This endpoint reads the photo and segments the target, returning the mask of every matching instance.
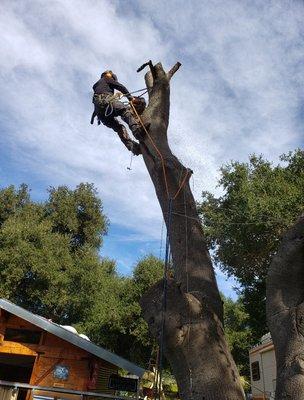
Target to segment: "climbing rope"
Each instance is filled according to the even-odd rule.
[[[165,187],[168,200],[167,225],[167,230],[165,252],[165,260],[163,282],[162,314],[159,352],[158,361],[155,379],[156,385],[155,389],[154,399],[157,400],[157,395],[159,400],[161,400],[162,381],[163,363],[164,343],[165,325],[167,302],[168,273],[170,261],[170,242],[171,226],[173,211],[173,202],[177,197],[186,184],[189,173],[190,175],[190,170],[186,169],[186,173],[181,181],[175,194],[171,198],[169,189],[164,158],[161,152],[155,143],[145,126],[133,103],[129,102],[133,111],[159,157],[161,161]],[[191,392],[192,394],[192,379],[191,370],[189,366],[189,370]],[[181,170],[180,180],[182,176],[182,172]],[[187,217],[186,219],[186,225],[187,223]]]
[[[148,92],[148,89],[144,88],[145,89],[140,89],[135,91],[124,94],[118,93],[116,93],[112,95],[107,96],[108,105],[107,106],[104,114],[106,118],[107,117],[111,116],[114,110],[113,103],[113,102],[122,98],[122,97],[126,97],[132,94],[144,91],[143,93],[136,97],[141,97]],[[129,101],[120,101],[125,105],[129,105]]]
[[[188,223],[187,212],[186,195],[184,190],[184,213],[186,218],[185,219],[185,259],[186,281],[186,291],[188,294],[190,289],[189,286],[189,281],[188,260]],[[190,340],[191,320],[190,311],[190,307],[188,304],[188,321],[187,342],[187,349],[189,355],[190,347]],[[188,360],[189,380],[190,400],[192,399],[193,386],[192,375],[192,370],[190,364]]]
[[[145,86],[145,88],[137,90],[132,92],[129,92],[125,94],[124,93],[122,97],[126,97],[135,93],[143,92],[145,92],[140,95],[137,97],[141,97],[149,91],[149,88],[148,90]]]
[[[167,229],[165,251],[165,257],[163,281],[162,313],[160,336],[160,341],[157,368],[155,375],[155,387],[154,400],[161,400],[162,384],[163,363],[164,349],[165,325],[166,320],[167,302],[168,275],[170,263],[170,258],[172,257],[170,249],[171,230],[173,210],[172,207],[174,198],[169,198],[167,216]],[[185,257],[186,279],[186,293],[189,293],[189,282],[188,259],[188,224],[186,200],[186,194],[184,190],[184,206],[185,226]],[[190,310],[188,309],[187,351],[190,352],[190,335],[191,323]],[[193,386],[192,377],[192,370],[190,364],[188,364],[189,376],[189,381],[190,399],[192,399]],[[179,189],[174,196],[176,197],[184,185],[185,177],[184,177],[179,186]]]
[[[172,198],[170,196],[167,177],[165,164],[163,155],[155,143],[153,139],[146,128],[141,118],[132,102],[130,102],[131,107],[133,111],[141,125],[143,129],[147,135],[150,141],[160,158],[162,166],[164,180],[165,184],[166,192],[168,199],[171,199],[175,200],[179,194],[185,184],[190,171],[187,169],[183,180],[180,185],[175,194]]]
[[[113,112],[114,111],[113,102],[119,100],[120,96],[120,94],[118,93],[116,93],[112,95],[110,94],[105,96],[103,100],[104,102],[108,103],[106,107],[104,115],[106,116],[104,117],[109,117]],[[100,96],[102,95],[97,95]]]
[[[137,93],[142,92],[141,94],[136,96],[137,98],[141,98],[142,97],[147,93],[148,93],[149,89],[146,88],[142,88],[144,89],[141,89],[131,92],[124,94],[121,95],[121,99],[123,97],[127,97],[133,94]],[[129,105],[130,103],[130,101],[128,100],[124,101],[120,101],[125,105]]]
[[[184,186],[186,182],[188,176],[190,172],[187,168],[184,178],[183,179],[183,180],[180,185],[176,193],[173,198],[174,199],[176,199],[180,192]]]
[[[140,116],[137,111],[132,102],[130,102],[131,107],[137,118],[152,144],[155,149],[161,160],[162,167],[163,171],[164,178],[166,191],[167,197],[170,198],[169,190],[168,185],[166,173],[164,160],[162,154],[156,145],[148,131],[144,125]]]
[[[113,103],[114,99],[113,101],[109,101],[109,102],[106,108],[105,113],[105,117],[109,117],[113,112],[114,108],[113,107]]]
[[[164,157],[146,128],[132,101],[129,102],[129,103],[135,115],[142,127],[159,157],[161,162],[165,187],[168,200],[168,209],[166,221],[167,227],[165,250],[165,260],[164,265],[162,306],[162,314],[159,350],[157,360],[157,368],[155,372],[155,379],[154,381],[156,390],[154,394],[156,399],[161,400],[163,365],[164,343],[167,302],[167,292],[169,267],[171,258],[170,247],[172,215],[173,215],[173,201],[177,198],[187,181],[190,170],[186,169],[184,177],[182,179],[183,167],[181,166],[180,176],[178,182],[178,187],[174,195],[172,197],[170,194]],[[106,117],[110,116],[114,111],[113,102],[117,100],[117,98],[126,97],[135,93],[142,93],[137,97],[141,97],[149,91],[146,89],[140,89],[123,95],[117,94],[111,96],[107,99],[108,103],[105,112]],[[130,165],[127,169],[131,171],[132,160],[131,156]],[[186,241],[187,239],[187,216],[186,218]],[[161,252],[162,245],[161,243],[160,254],[161,256]],[[187,289],[188,287],[188,276],[187,278]],[[185,217],[186,215],[186,208],[185,210]],[[185,197],[185,191],[184,193],[184,199]]]
[[[131,152],[130,160],[129,167],[128,165],[127,170],[131,171],[132,169],[133,154],[133,152]]]
[[[131,100],[129,103],[135,115],[142,127],[160,158],[162,166],[164,180],[165,184],[166,192],[168,199],[170,199],[170,195],[165,165],[164,158],[161,152],[155,143],[153,139],[144,125],[142,120],[135,107]],[[148,92],[148,88],[144,88],[131,92],[127,93],[121,96],[122,95],[118,93],[108,96],[107,99],[108,104],[105,111],[105,117],[109,117],[114,111],[113,102],[122,97],[125,97],[132,94],[136,93],[143,92],[139,97],[143,96],[144,94]],[[184,178],[181,183],[175,194],[172,198],[173,200],[176,199],[186,182],[187,178],[190,172],[187,168]],[[131,170],[131,166],[127,169]]]
[[[160,260],[162,258],[163,244],[163,240],[164,224],[164,219],[162,219],[161,233],[160,242],[159,257]]]
[[[161,327],[160,338],[159,353],[157,369],[157,374],[156,383],[157,381],[155,400],[158,393],[159,400],[161,400],[162,377],[163,367],[164,340],[166,312],[167,304],[167,294],[168,274],[170,259],[170,237],[172,217],[172,200],[170,197],[168,204],[167,234],[166,236],[165,259],[164,271],[163,280],[163,287],[162,310],[162,314]]]

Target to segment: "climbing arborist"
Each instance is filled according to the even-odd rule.
[[[140,147],[138,143],[130,138],[126,129],[123,124],[119,123],[116,117],[120,116],[124,122],[126,122],[136,139],[141,140],[143,133],[142,127],[133,115],[130,106],[125,104],[119,100],[119,95],[114,94],[114,90],[117,90],[125,95],[130,102],[136,100],[129,93],[129,92],[125,86],[118,82],[117,77],[112,71],[108,70],[101,74],[101,78],[93,85],[94,94],[93,97],[94,111],[91,120],[91,124],[93,124],[95,116],[97,116],[99,125],[101,121],[106,126],[117,132],[120,138],[127,148],[136,155],[140,154]]]

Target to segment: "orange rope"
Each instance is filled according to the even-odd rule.
[[[170,223],[172,212],[172,201],[176,199],[186,182],[189,172],[188,168],[180,185],[175,194],[172,198],[170,196],[167,178],[165,165],[163,156],[161,152],[156,145],[148,131],[144,125],[142,120],[132,102],[130,102],[133,111],[152,144],[159,156],[162,164],[162,167],[167,196],[169,200],[169,205],[168,224],[167,228],[170,232]],[[160,365],[157,361],[157,370],[155,371],[154,390],[154,399],[161,398],[162,382],[162,352],[159,347],[158,354],[158,359],[160,356]],[[166,282],[167,277],[167,273],[166,269],[168,264],[169,244],[169,237],[167,232],[166,253],[165,274],[165,278],[164,282]],[[164,289],[164,299],[165,297],[166,289]],[[162,335],[163,338],[163,332]]]
[[[156,151],[159,155],[161,160],[164,178],[167,196],[168,198],[170,197],[166,173],[164,160],[162,154],[154,142],[151,136],[148,132],[146,128],[143,123],[141,118],[137,111],[132,102],[130,102],[131,106],[139,121],[142,126],[142,127],[149,138]]]
[[[181,183],[181,184],[173,198],[173,200],[175,200],[183,187],[185,185],[187,177],[189,173],[188,168],[182,182]]]
[[[144,125],[141,118],[133,104],[130,100],[130,104],[136,116],[145,132],[149,138],[153,146],[160,157],[161,161],[165,184],[166,189],[167,197],[170,198],[170,196],[167,178],[165,166],[164,159],[162,154],[156,145],[148,131]],[[189,173],[189,171],[187,170],[182,182],[172,199],[176,199],[181,190],[185,184]]]

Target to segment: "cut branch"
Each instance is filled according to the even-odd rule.
[[[150,72],[146,73],[145,78],[147,89],[151,89],[153,87],[153,83],[156,77],[156,73],[155,68],[151,60],[149,60],[149,61],[141,65],[137,70],[137,72],[139,72],[141,71],[148,66],[149,66],[150,70]]]
[[[170,70],[167,74],[169,80],[171,80],[172,76],[176,73],[181,66],[182,64],[179,62],[177,62]]]
[[[149,61],[143,64],[137,69],[137,73],[138,73],[144,69],[145,67],[149,66],[151,71],[154,69],[153,65],[151,60],[149,60]]]

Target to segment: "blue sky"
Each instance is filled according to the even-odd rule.
[[[142,255],[151,252],[159,256],[162,221],[154,190],[141,158],[133,158],[132,171],[126,170],[131,158],[114,133],[103,127],[91,126],[89,122],[91,111],[91,87],[103,70],[110,68],[116,72],[120,80],[132,91],[143,87],[143,75],[135,72],[140,65],[149,59],[162,62],[169,69],[178,59],[183,65],[172,81],[169,138],[172,149],[181,160],[194,171],[193,183],[195,196],[198,200],[203,189],[218,193],[217,182],[219,167],[233,159],[245,161],[250,153],[257,152],[277,163],[280,154],[303,145],[303,115],[304,3],[300,1],[254,1],[194,0],[187,2],[176,0],[158,1],[63,0],[37,1],[2,0],[0,22],[2,36],[0,44],[0,85],[1,89],[0,108],[0,185],[29,183],[34,199],[40,200],[45,197],[47,186],[65,184],[73,187],[83,181],[94,182],[104,203],[105,211],[111,221],[111,227],[101,254],[116,259],[121,273],[131,273],[133,265]],[[235,296],[232,290],[234,283],[218,271],[218,283],[224,293]]]

